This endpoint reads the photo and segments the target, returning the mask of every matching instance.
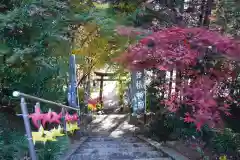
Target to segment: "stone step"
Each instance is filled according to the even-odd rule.
[[[104,136],[100,135],[96,136],[89,136],[88,139],[90,139],[94,138],[92,139],[96,138],[100,138],[113,139],[127,139],[125,138],[134,139],[139,139],[139,140],[141,139],[135,136],[124,136],[124,135],[120,137]]]
[[[87,155],[97,155],[101,156],[112,155],[127,156],[133,158],[142,158],[147,157],[151,158],[160,157],[164,157],[162,153],[158,151],[136,151],[122,150],[122,151],[114,149],[110,150],[107,149],[103,150],[93,149],[92,152],[87,152],[81,151],[76,153],[78,154]]]
[[[134,159],[132,160],[174,160],[171,158],[166,157],[162,157],[160,158],[149,158],[145,159],[147,158]]]
[[[139,147],[149,147],[150,145],[143,143],[130,143],[126,142],[118,143],[107,142],[107,141],[103,143],[101,142],[91,142],[83,143],[81,146],[81,148],[121,148],[136,147],[136,148]]]
[[[86,142],[101,142],[110,141],[115,143],[116,141],[116,143],[123,142],[132,142],[130,143],[138,142],[142,142],[141,140],[135,137],[123,137],[119,138],[107,137],[92,137],[88,138]]]
[[[149,151],[147,152],[116,152],[110,153],[106,152],[100,153],[102,152],[97,152],[89,154],[87,153],[75,153],[72,157],[71,155],[70,160],[119,160],[130,159],[128,160],[137,159],[144,159],[146,160],[150,158],[166,158],[161,155],[158,151]]]
[[[90,157],[92,156],[84,157],[76,155],[73,156],[67,160],[172,160],[172,158],[161,157],[157,158],[141,158],[129,159],[123,158],[125,159],[119,158],[103,157],[99,158],[101,157]]]
[[[103,153],[113,153],[117,151],[118,152],[141,152],[156,151],[151,147],[131,147],[127,148],[80,148],[75,152],[78,153],[89,153],[89,154],[98,152]]]

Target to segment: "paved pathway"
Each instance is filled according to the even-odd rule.
[[[128,123],[128,115],[98,115],[95,119],[90,126],[90,130],[88,139],[82,143],[79,147],[71,156],[68,160],[173,160],[162,152],[157,150],[153,147],[147,143],[134,136],[134,132],[136,128]]]

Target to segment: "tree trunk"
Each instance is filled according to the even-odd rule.
[[[203,22],[203,26],[209,27],[210,21],[209,17],[211,14],[213,4],[213,0],[207,0],[206,8],[205,13],[204,19]]]
[[[176,72],[176,95],[180,101],[181,97],[179,86],[180,88],[181,86],[181,71],[177,69]]]
[[[201,12],[199,16],[199,23],[198,21],[199,24],[197,25],[202,26],[203,22],[204,12],[206,0],[202,0],[202,3],[200,8],[200,12]]]
[[[170,100],[172,90],[172,86],[173,74],[173,69],[170,73],[169,81],[169,85],[168,89],[169,87],[168,97]]]
[[[160,84],[163,85],[165,84],[166,80],[166,73],[167,72],[163,71],[158,70],[157,75],[157,79],[160,79]],[[164,99],[165,91],[164,89],[161,89],[161,100],[163,100]]]
[[[179,10],[182,15],[184,12],[184,6],[185,0],[181,0],[180,9],[181,10]]]

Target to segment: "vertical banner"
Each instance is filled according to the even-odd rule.
[[[133,71],[131,77],[131,93],[132,97],[131,102],[133,109],[133,114],[143,114],[145,113],[146,103],[146,96],[145,83],[145,79],[144,70],[140,71]]]
[[[70,63],[69,79],[70,82],[68,95],[69,101],[70,106],[75,107],[77,107],[77,88],[76,84],[77,86],[76,82],[77,84],[76,79],[76,64],[75,55],[71,55],[70,58],[70,60],[69,65]]]

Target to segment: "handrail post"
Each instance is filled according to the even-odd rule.
[[[77,111],[78,119],[77,124],[78,122],[79,129],[81,125],[81,121],[80,117],[81,119],[80,107],[79,105],[79,110]]]
[[[62,108],[62,115],[63,129],[64,133],[67,134],[67,129],[66,125],[65,114],[66,116],[65,108]]]
[[[40,105],[40,103],[38,101],[35,106],[35,111],[37,107],[38,108],[39,108],[41,112]],[[39,119],[37,122],[39,126],[41,125],[41,121]]]
[[[37,160],[36,152],[34,146],[32,138],[31,130],[30,126],[30,122],[29,121],[27,108],[25,100],[22,96],[21,99],[21,104],[20,102],[23,118],[26,132],[29,145],[29,149],[30,155],[32,160]]]

